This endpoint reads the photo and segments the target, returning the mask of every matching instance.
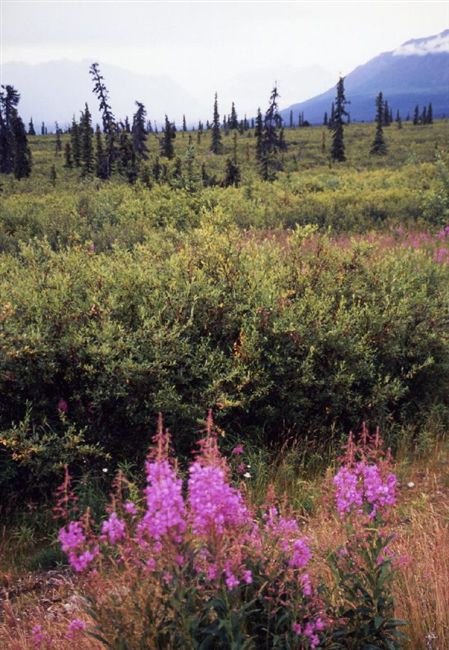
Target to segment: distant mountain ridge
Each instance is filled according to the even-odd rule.
[[[449,29],[439,34],[423,38],[409,40],[395,50],[381,54],[355,69],[345,77],[345,88],[346,98],[351,102],[348,108],[352,121],[370,121],[374,119],[375,111],[375,97],[381,90],[395,114],[398,108],[403,119],[409,114],[413,115],[415,104],[422,106],[432,102],[434,117],[449,116]],[[287,123],[291,109],[295,117],[299,113],[304,112],[304,118],[312,123],[322,123],[325,110],[330,114],[331,104],[335,97],[335,86],[327,91],[306,101],[294,104],[280,112]]]

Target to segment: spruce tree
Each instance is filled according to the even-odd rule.
[[[134,184],[136,182],[138,175],[136,156],[130,135],[125,129],[120,133],[118,146],[117,159],[118,172],[127,179],[130,184]]]
[[[211,130],[211,145],[210,149],[212,153],[218,155],[222,153],[223,147],[221,138],[220,125],[218,106],[217,93],[215,93],[214,105],[213,114],[213,120]]]
[[[282,169],[283,165],[280,153],[285,146],[285,142],[283,138],[283,134],[282,119],[279,113],[278,106],[278,99],[279,95],[276,84],[270,94],[269,106],[265,114],[263,124],[261,155],[259,163],[260,174],[263,180],[274,180],[278,171]]]
[[[42,120],[41,127],[41,135],[45,135],[46,133],[46,129],[45,124]]]
[[[28,145],[25,125],[15,109],[12,117],[13,149],[13,171],[16,178],[19,179],[30,176],[32,164],[31,153]]]
[[[328,124],[328,115],[327,110],[324,114],[323,123],[324,126],[327,126]]]
[[[384,100],[383,103],[383,126],[388,127],[390,124],[390,112],[389,108],[388,101]]]
[[[17,108],[20,98],[18,91],[12,85],[2,85],[0,95],[0,110],[2,117],[1,130],[2,128],[0,160],[0,172],[8,174],[14,172],[14,142],[15,138],[13,121],[18,114]]]
[[[293,111],[291,108],[289,116],[289,128],[293,128],[294,127],[293,116]]]
[[[228,123],[228,127],[231,129],[237,129],[239,128],[239,124],[238,117],[236,111],[234,102],[232,102],[231,111],[231,112]]]
[[[36,134],[32,118],[31,118],[29,123],[28,134],[30,136],[35,136]]]
[[[420,121],[421,121],[421,124],[427,124],[427,107],[425,106],[424,105],[423,109]]]
[[[328,122],[328,125],[329,129],[333,129],[335,116],[335,107],[334,102],[332,102],[331,107],[331,111],[330,118]]]
[[[256,149],[256,160],[260,163],[262,159],[263,149],[263,120],[260,108],[258,108],[257,117],[256,116],[255,127]]]
[[[241,174],[240,169],[238,164],[237,153],[237,134],[234,130],[233,139],[233,155],[226,160],[225,175],[222,185],[225,187],[233,186],[238,187],[240,183],[241,179]]]
[[[345,97],[344,84],[344,78],[341,76],[337,84],[337,91],[334,111],[332,131],[333,131],[332,137],[331,156],[332,160],[339,162],[342,162],[346,160],[345,154],[344,135],[344,117],[348,115],[345,109],[347,102]]]
[[[432,103],[429,103],[427,113],[427,123],[429,124],[433,124],[433,110]]]
[[[99,101],[99,108],[102,115],[103,129],[106,140],[105,154],[107,177],[111,176],[114,162],[117,156],[117,143],[118,131],[115,118],[109,103],[109,93],[104,83],[104,79],[100,72],[98,63],[93,63],[89,71],[94,82],[94,91]]]
[[[147,136],[145,128],[146,114],[146,110],[143,104],[137,101],[135,102],[138,108],[133,117],[132,132],[132,144],[138,165],[143,160],[148,160],[148,149],[146,144]]]
[[[163,131],[163,136],[161,144],[161,155],[169,159],[172,159],[174,155],[174,151],[173,140],[175,139],[176,135],[173,124],[171,123],[166,114],[165,119],[165,125]]]
[[[91,115],[87,104],[86,102],[84,112],[82,113],[80,123],[80,151],[81,173],[83,177],[85,177],[93,173],[94,169],[94,159],[92,139],[93,138],[92,134]]]
[[[187,127],[185,114],[183,115],[182,126],[182,131],[185,132],[187,131]]]
[[[413,121],[413,125],[418,125],[419,123],[420,116],[419,115],[419,107],[417,104],[415,107]]]
[[[70,135],[71,141],[71,146],[73,157],[74,164],[76,167],[80,167],[81,161],[81,149],[80,132],[80,128],[75,119],[75,117],[73,117]]]
[[[95,172],[97,177],[105,181],[108,177],[107,161],[104,150],[103,143],[103,138],[100,127],[97,123],[95,134]]]
[[[382,91],[381,93],[380,91],[376,98],[376,130],[374,140],[371,146],[370,152],[371,154],[382,155],[386,154],[387,149],[383,134],[385,108]]]
[[[56,136],[55,145],[55,155],[58,156],[62,150],[61,131],[57,122],[55,124],[55,132]]]
[[[402,121],[400,115],[399,108],[397,111],[396,117],[396,121],[397,127],[398,129],[402,129]]]

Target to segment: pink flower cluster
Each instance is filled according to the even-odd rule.
[[[112,512],[109,517],[102,525],[102,540],[108,539],[111,544],[115,544],[120,541],[125,537],[126,525],[123,520],[119,519],[116,512]]]
[[[319,616],[316,620],[307,622],[304,626],[298,623],[293,624],[292,628],[293,632],[299,636],[304,635],[308,640],[311,648],[315,648],[319,647],[320,641],[318,633],[325,629],[325,624],[323,620]]]
[[[91,550],[87,549],[83,550],[87,541],[80,521],[71,521],[67,527],[60,528],[59,535],[59,540],[63,550],[68,556],[69,563],[76,572],[80,572],[84,571],[99,553],[99,549],[97,545]]]
[[[188,500],[193,533],[197,535],[205,535],[214,531],[221,536],[226,528],[242,526],[251,523],[248,510],[244,503],[242,495],[237,489],[231,487],[227,482],[224,471],[221,467],[203,465],[200,461],[196,461],[189,467],[188,492]]]
[[[395,475],[390,473],[383,477],[378,465],[368,463],[364,461],[359,461],[352,467],[342,466],[333,480],[336,490],[336,504],[339,515],[342,517],[354,510],[359,513],[363,513],[363,505],[367,507],[370,518],[374,518],[377,513],[385,511],[395,504],[397,479]]]
[[[168,535],[176,542],[180,542],[186,529],[186,512],[184,500],[182,494],[182,479],[177,478],[176,471],[167,459],[153,462],[147,461],[145,466],[148,485],[145,490],[146,500],[146,511],[138,526],[137,532],[140,539],[144,541],[145,534],[157,541]]]

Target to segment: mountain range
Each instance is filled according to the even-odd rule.
[[[345,77],[345,89],[349,112],[353,121],[372,121],[375,114],[375,97],[381,90],[395,114],[398,109],[403,119],[413,114],[415,106],[432,104],[434,117],[449,116],[449,29],[437,35],[407,41],[395,50],[383,53],[356,68]],[[89,103],[94,123],[100,121],[92,91],[92,81],[88,71],[91,61],[76,62],[65,60],[34,64],[14,62],[4,63],[0,66],[1,84],[13,84],[21,93],[20,112],[26,122],[32,116],[36,130],[44,120],[51,130],[56,120],[63,127],[71,122],[73,114],[78,118],[85,102]],[[230,103],[233,98],[240,114],[245,107],[242,96],[248,86],[260,97],[256,105],[247,110],[248,117],[254,114],[258,104],[264,110],[274,79],[278,80],[284,105],[331,86],[328,90],[303,101],[292,103],[280,112],[288,124],[291,110],[296,124],[298,114],[304,113],[304,118],[314,125],[322,123],[325,111],[329,114],[335,95],[335,85],[329,72],[317,66],[293,67],[287,64],[280,70],[260,70],[236,75],[227,89],[224,81],[222,92],[219,96],[221,113],[230,111]],[[179,84],[167,76],[141,74],[113,65],[100,62],[101,70],[110,93],[112,107],[117,119],[135,113],[135,100],[143,102],[148,109],[148,117],[161,123],[165,114],[179,122],[184,112],[190,125],[211,117],[214,88],[211,88],[211,106],[206,106]]]
[[[373,121],[375,114],[375,98],[381,90],[395,116],[398,109],[403,119],[408,115],[412,116],[416,105],[422,106],[432,103],[434,117],[449,116],[449,29],[439,34],[423,38],[409,40],[395,50],[383,53],[356,68],[345,77],[345,98],[351,103],[346,107],[353,121]],[[290,111],[293,111],[295,122],[299,113],[304,113],[304,119],[312,123],[322,123],[325,110],[330,114],[331,105],[336,95],[334,86],[325,92],[305,101],[293,104],[280,112],[284,119],[289,120]]]

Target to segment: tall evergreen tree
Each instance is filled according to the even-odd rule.
[[[136,100],[137,110],[133,117],[132,130],[132,144],[138,165],[143,160],[148,160],[148,149],[146,144],[147,136],[145,128],[146,114],[146,110],[143,104],[137,101]]]
[[[380,91],[376,98],[376,130],[374,140],[371,146],[370,152],[371,154],[382,155],[386,154],[387,149],[383,134],[384,120],[385,108],[382,91],[381,93]]]
[[[41,135],[46,135],[47,130],[46,129],[45,124],[42,120],[41,127]]]
[[[263,125],[261,158],[259,162],[260,174],[264,180],[273,180],[276,176],[277,172],[281,170],[283,166],[280,154],[283,148],[283,140],[282,119],[279,113],[278,106],[278,101],[279,93],[275,84],[270,96],[269,105],[264,117]]]
[[[431,101],[428,106],[427,115],[427,123],[429,124],[433,124],[433,109]]]
[[[32,118],[31,117],[29,124],[28,131],[28,135],[31,136],[35,136],[36,134]]]
[[[182,131],[185,132],[187,131],[187,127],[185,114],[183,115],[182,126]]]
[[[425,105],[423,108],[422,114],[420,120],[422,125],[423,124],[427,124],[427,108]]]
[[[228,127],[231,129],[237,129],[239,128],[239,124],[238,117],[236,111],[234,102],[232,102],[231,111],[231,112],[228,123]]]
[[[294,124],[293,119],[293,111],[291,108],[289,116],[289,128],[293,128]]]
[[[402,129],[402,121],[399,110],[398,108],[396,116],[396,121],[397,127],[398,129]]]
[[[258,108],[255,124],[256,151],[256,160],[260,163],[262,159],[263,149],[263,120],[260,108]]]
[[[127,179],[130,184],[134,184],[137,179],[138,174],[136,156],[130,135],[125,129],[120,134],[119,139],[117,157],[117,164],[119,173]]]
[[[233,186],[238,187],[240,183],[241,179],[241,175],[240,168],[238,164],[237,153],[237,134],[234,130],[233,139],[233,153],[232,157],[226,159],[225,176],[222,184],[225,187]]]
[[[330,118],[328,122],[328,125],[329,129],[333,129],[335,116],[335,106],[334,102],[332,102],[331,107],[331,111]]]
[[[324,114],[323,123],[324,126],[327,126],[328,124],[328,115],[327,110]]]
[[[162,155],[169,159],[172,159],[174,155],[174,150],[173,141],[176,137],[176,133],[173,124],[171,123],[166,114],[165,119],[165,125],[163,131],[163,136],[161,144],[161,155]]]
[[[56,136],[55,145],[55,155],[59,155],[62,150],[61,131],[61,130],[57,122],[55,124],[55,132]]]
[[[89,71],[92,77],[94,84],[94,91],[99,101],[99,108],[102,115],[103,130],[105,134],[106,142],[105,152],[107,177],[111,176],[114,162],[117,156],[117,143],[118,131],[116,121],[109,102],[109,94],[105,84],[104,79],[100,72],[98,63],[93,63]]]
[[[80,132],[80,128],[74,117],[73,117],[71,129],[70,133],[72,154],[73,154],[74,166],[79,167],[81,163],[81,151]]]
[[[1,127],[2,134],[1,137],[0,163],[0,171],[4,173],[12,173],[14,170],[14,142],[15,138],[14,129],[14,119],[17,115],[17,108],[20,98],[18,91],[11,85],[2,85],[0,95],[0,111],[2,116]]]
[[[28,145],[25,125],[16,110],[12,117],[13,145],[13,159],[14,165],[13,169],[15,177],[19,179],[30,176],[32,164],[31,153]]]
[[[217,93],[215,93],[214,105],[213,114],[213,120],[211,130],[211,146],[210,148],[211,152],[217,155],[222,153],[223,148],[220,129],[220,118],[218,110],[218,104]]]
[[[388,127],[390,124],[390,112],[388,102],[387,100],[383,100],[383,117],[382,115],[383,122],[383,126]]]
[[[414,125],[418,125],[419,123],[420,116],[419,113],[419,106],[417,105],[416,104],[414,112],[413,123]]]
[[[331,156],[332,160],[339,162],[345,161],[344,128],[344,117],[348,115],[345,107],[348,102],[346,101],[344,87],[344,78],[341,76],[337,84],[337,92],[336,96],[332,130],[333,132],[332,137]]]
[[[93,137],[92,133],[91,114],[86,102],[84,112],[82,113],[80,123],[80,151],[81,173],[83,177],[87,176],[93,173],[94,169],[94,162],[93,145],[92,141]]]
[[[95,172],[97,177],[105,181],[108,177],[107,161],[103,145],[103,138],[100,127],[97,123],[95,134]]]

